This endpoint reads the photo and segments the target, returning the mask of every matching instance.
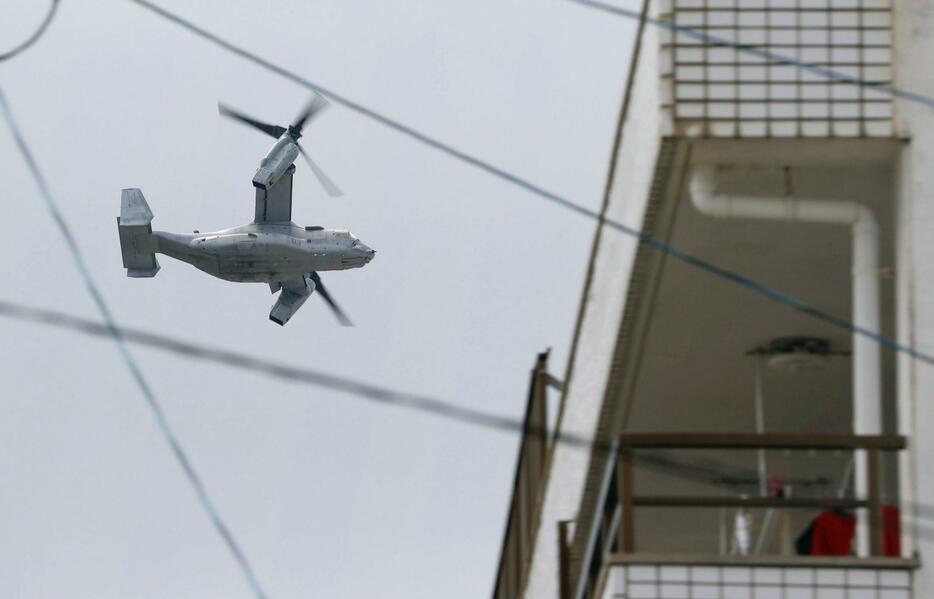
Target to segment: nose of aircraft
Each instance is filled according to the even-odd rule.
[[[366,245],[359,241],[356,248],[362,255],[367,263],[371,261],[374,257],[377,252]]]

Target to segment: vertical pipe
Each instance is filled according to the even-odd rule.
[[[853,322],[856,327],[873,332],[880,332],[879,278],[878,255],[879,238],[878,227],[875,220],[859,219],[853,225],[853,267],[852,280]],[[856,435],[875,435],[881,433],[881,354],[879,342],[863,335],[853,335],[852,377],[854,398],[853,409],[853,430]],[[857,450],[855,457],[855,493],[858,498],[867,498],[872,490],[869,486],[869,466],[866,451]],[[864,509],[859,511],[857,530],[857,551],[859,556],[864,557],[870,555],[870,518]]]
[[[755,388],[754,392],[755,408],[755,419],[756,433],[761,436],[765,431],[763,373],[763,356],[758,352],[755,357]],[[757,555],[762,553],[769,539],[770,533],[774,518],[774,508],[769,508],[761,522],[754,548],[753,553]],[[766,451],[761,448],[757,450],[757,461],[759,485],[759,495],[764,498],[769,497]]]
[[[728,555],[729,550],[728,545],[728,532],[726,519],[727,517],[727,513],[726,508],[719,508],[719,555],[724,556]],[[721,492],[721,496],[725,493]]]
[[[765,421],[764,408],[763,371],[762,365],[763,359],[761,354],[757,353],[755,357],[755,386],[754,390],[755,412],[755,421],[756,433],[760,435],[764,434]],[[767,469],[766,454],[764,449],[757,449],[757,459],[759,486],[759,492],[761,497],[768,497]]]

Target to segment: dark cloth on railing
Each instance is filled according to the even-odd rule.
[[[799,555],[811,555],[811,550],[813,543],[814,520],[812,520],[807,527],[796,540],[795,544],[796,554]]]

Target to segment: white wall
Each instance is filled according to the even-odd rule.
[[[898,132],[911,138],[902,151],[899,173],[899,191],[897,243],[897,298],[899,340],[928,352],[934,350],[934,108],[899,100],[897,104]],[[903,524],[910,527],[914,523],[929,524],[924,518],[928,511],[918,507],[934,504],[934,368],[900,353],[898,383],[900,428],[909,438],[910,451],[903,457],[901,493],[906,517]],[[899,0],[895,7],[896,49],[896,85],[917,93],[934,96],[934,73],[929,62],[934,54],[934,4],[927,0]],[[905,544],[905,553],[909,554],[916,548],[925,564],[914,578],[914,596],[920,598],[934,596],[934,568],[929,564],[934,555],[934,539],[927,535]]]

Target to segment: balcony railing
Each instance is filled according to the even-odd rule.
[[[666,31],[661,34],[661,72],[665,97],[663,109],[669,112],[679,135],[710,137],[882,137],[893,136],[893,105],[890,97],[872,88],[892,83],[892,29],[891,0],[658,0],[661,18],[709,37],[692,36]],[[829,71],[869,84],[858,86],[826,76]]]
[[[809,556],[715,555],[716,551],[708,551],[676,563],[684,568],[663,572],[689,572],[688,565],[701,562],[719,568],[716,581],[703,579],[702,585],[721,585],[736,577],[736,584],[746,590],[764,575],[769,581],[761,585],[783,588],[790,584],[796,585],[805,578],[794,578],[805,568],[814,589],[822,581],[836,588],[848,588],[849,574],[840,574],[840,568],[889,565],[897,569],[911,568],[910,562],[885,557],[885,542],[883,520],[883,452],[900,451],[906,447],[905,437],[889,436],[679,433],[675,434],[625,434],[620,436],[615,470],[609,482],[596,525],[586,544],[579,545],[578,569],[563,586],[567,589],[564,599],[603,597],[661,597],[670,595],[654,594],[664,584],[673,584],[680,589],[694,579],[677,580],[645,579],[647,570],[633,567],[635,563],[668,564],[669,559],[640,554],[636,525],[639,510],[645,508],[678,508],[689,509],[718,508],[788,510],[812,509],[817,510],[844,509],[867,512],[870,543],[870,558],[821,558]],[[646,494],[641,493],[634,470],[642,461],[643,453],[658,450],[690,451],[731,450],[772,450],[817,452],[821,451],[848,452],[865,451],[869,490],[867,497],[754,495],[747,493],[714,496]],[[862,574],[852,579],[867,588],[901,589],[905,579],[900,575],[882,575],[874,570],[872,575]],[[782,568],[791,568],[793,572],[787,579]],[[816,574],[821,568],[829,568],[830,574]],[[753,566],[765,568],[765,573],[754,571]],[[762,597],[798,595],[771,595],[764,591]],[[710,571],[704,570],[702,576],[713,576]],[[741,568],[735,572],[726,566]],[[615,590],[607,591],[610,582]],[[847,597],[846,593],[833,596]]]
[[[664,599],[676,597],[698,599],[742,598],[747,599],[814,599],[835,598],[910,599],[911,571],[919,565],[917,560],[867,559],[820,557],[763,557],[740,558],[723,556],[715,558],[698,558],[694,556],[625,555],[616,553],[608,558],[597,586],[597,597],[604,599]]]

